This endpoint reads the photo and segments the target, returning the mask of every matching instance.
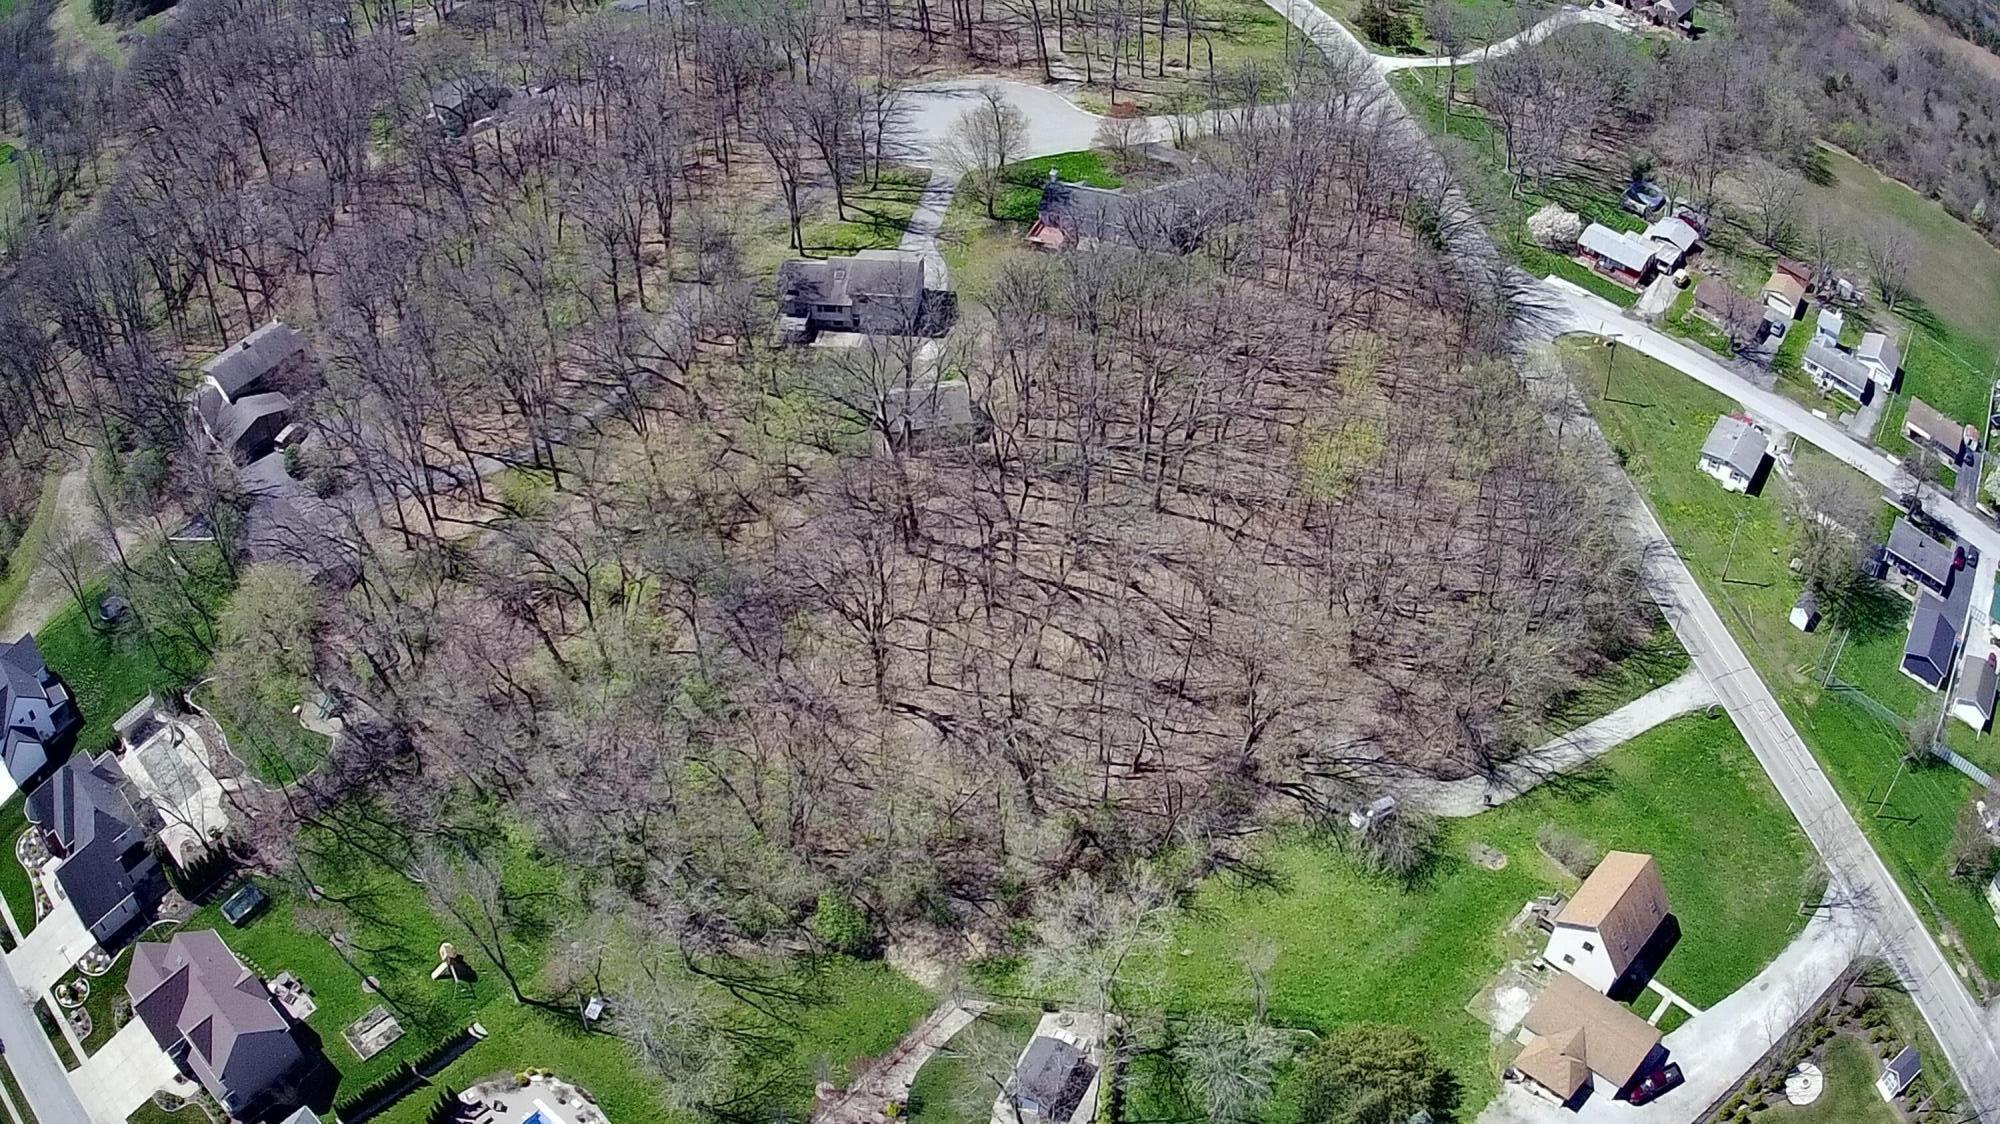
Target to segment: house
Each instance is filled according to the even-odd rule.
[[[1767,306],[1781,313],[1786,320],[1795,320],[1802,312],[1808,290],[1808,278],[1786,267],[1789,264],[1781,261],[1761,290],[1761,296]]]
[[[1962,662],[1951,706],[1951,714],[1976,730],[1984,730],[1993,720],[1996,696],[2000,694],[2000,657],[1991,652],[1982,655],[1969,651]]]
[[[1905,517],[1898,516],[1885,548],[1885,558],[1893,570],[1912,583],[1941,597],[1948,596],[1956,573],[1963,565],[1964,558],[1962,550],[1941,543],[1921,531]]]
[[[0,715],[4,715],[4,732],[0,732],[0,759],[16,788],[27,788],[68,755],[85,721],[65,683],[48,668],[33,636],[25,634],[12,644],[0,643]]]
[[[1815,338],[1808,346],[1802,359],[1802,367],[1822,392],[1842,394],[1858,402],[1867,402],[1872,384],[1872,375],[1870,370],[1846,352],[1820,338]]]
[[[203,385],[217,391],[226,404],[248,395],[297,388],[297,378],[307,364],[307,342],[302,333],[280,321],[272,319],[202,366]]]
[[[1825,342],[1827,345],[1837,347],[1841,333],[1844,328],[1844,314],[1835,309],[1823,308],[1818,316],[1814,331],[1814,342]]]
[[[29,795],[25,807],[27,819],[38,827],[50,852],[58,861],[53,875],[92,937],[105,948],[114,947],[118,938],[147,920],[168,889],[160,862],[150,849],[152,833],[130,794],[129,783],[113,755],[107,752],[92,760],[82,754],[74,755]]]
[[[1697,228],[1682,217],[1676,216],[1654,222],[1645,231],[1643,237],[1652,244],[1659,268],[1670,271],[1679,269],[1700,242],[1701,235]]]
[[[1039,1034],[1031,1042],[1018,1061],[1005,1091],[1019,1113],[1014,1117],[1026,1124],[1068,1124],[1096,1082],[1098,1070],[1082,1048],[1068,1041]]]
[[[1209,230],[1242,215],[1239,197],[1218,175],[1203,175],[1138,190],[1106,189],[1062,180],[1059,171],[1052,168],[1043,189],[1039,211],[1026,239],[1032,249],[1056,252],[1101,242],[1111,242],[1164,252],[1187,253],[1199,248]]]
[[[1950,464],[1958,464],[1965,454],[1965,426],[1943,414],[1920,398],[1912,396],[1909,400],[1904,426],[1904,435],[1916,447],[1927,449]]]
[[[1875,380],[1888,387],[1894,388],[1900,369],[1900,353],[1897,343],[1883,332],[1869,332],[1864,334],[1854,350],[1855,359],[1869,369]]]
[[[1906,1090],[1922,1072],[1920,1056],[1915,1046],[1907,1046],[1887,1063],[1876,1084],[1876,1090],[1885,1102],[1892,1102]]]
[[[839,331],[902,335],[917,333],[924,324],[926,308],[925,269],[923,255],[890,250],[864,250],[850,257],[785,261],[779,272],[780,316],[801,322],[804,332]]]
[[[1695,0],[1655,0],[1642,9],[1642,14],[1657,26],[1674,28],[1686,32],[1693,31],[1693,15],[1695,8]]]
[[[1607,1097],[1625,1089],[1663,1053],[1660,1030],[1629,1010],[1571,976],[1557,972],[1528,1011],[1520,1026],[1526,1033],[1525,1047],[1510,1066],[1513,1073],[1560,1104],[1570,1104],[1596,1080]]]
[[[1700,470],[1718,480],[1727,491],[1746,492],[1755,480],[1764,463],[1767,451],[1767,438],[1748,418],[1738,415],[1726,415],[1718,418],[1699,454],[1698,463]]]
[[[205,385],[197,392],[196,411],[211,439],[239,465],[245,465],[273,451],[277,446],[280,435],[292,419],[292,402],[288,396],[278,391],[248,395],[232,403],[225,400],[214,387]]]
[[[1934,692],[1941,689],[1949,672],[1951,663],[1957,649],[1959,625],[1951,618],[1947,601],[1927,593],[1919,596],[1900,666],[1902,672]]]
[[[1651,855],[1630,852],[1610,851],[1557,915],[1543,958],[1549,965],[1570,974],[1600,991],[1609,991],[1623,978],[1671,910],[1657,864]]]
[[[1815,629],[1820,619],[1820,609],[1816,594],[1808,588],[1800,595],[1789,615],[1790,622],[1795,629],[1809,633]]]
[[[1636,286],[1644,284],[1653,271],[1655,260],[1655,247],[1646,240],[1594,223],[1585,229],[1578,241],[1578,252],[1597,272],[1627,285]]]
[[[965,379],[940,380],[928,386],[900,386],[889,389],[883,396],[881,424],[885,438],[892,446],[918,449],[947,444],[972,444],[985,439],[991,427],[990,415],[973,398]]]
[[[426,95],[427,114],[440,133],[449,137],[461,137],[472,131],[477,125],[511,100],[513,93],[511,89],[486,76],[469,75],[448,80],[432,88]]]
[[[134,944],[126,989],[134,1014],[144,1023],[159,1046],[233,1116],[247,1116],[306,1061],[290,1020],[256,974],[245,967],[213,930],[179,932],[169,941]]]
[[[323,1124],[322,1119],[308,1107],[300,1107],[292,1114],[283,1119],[279,1124]]]

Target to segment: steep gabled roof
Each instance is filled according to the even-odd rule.
[[[232,401],[246,389],[306,349],[306,338],[295,329],[275,319],[258,328],[236,344],[214,357],[202,367],[202,371]]]
[[[1671,909],[1657,863],[1649,854],[1615,851],[1608,852],[1556,918],[1556,924],[1595,930],[1604,938],[1604,948],[1616,972],[1624,973]]]
[[[133,946],[133,959],[126,986],[135,1011],[163,1047],[183,1040],[205,1068],[228,1090],[232,1063],[242,1050],[284,1050],[295,1059],[300,1052],[290,1036],[291,1025],[261,980],[238,960],[218,934],[208,929],[179,933],[165,944],[146,942]],[[253,1094],[261,1090],[229,1090]]]

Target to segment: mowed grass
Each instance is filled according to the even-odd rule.
[[[1163,961],[1169,1006],[1178,1012],[1245,1012],[1251,1003],[1244,954],[1265,941],[1279,951],[1269,977],[1270,1014],[1276,1024],[1320,1030],[1360,1021],[1403,1023],[1427,1037],[1465,1085],[1464,1119],[1471,1119],[1499,1088],[1488,1029],[1465,1009],[1509,958],[1508,924],[1531,898],[1577,885],[1539,851],[1537,835],[1544,825],[1556,825],[1603,848],[1656,854],[1684,935],[1659,977],[1699,1006],[1713,1004],[1752,978],[1801,927],[1800,897],[1812,859],[1809,844],[1727,719],[1688,716],[1655,729],[1616,750],[1587,772],[1544,787],[1506,806],[1446,825],[1434,869],[1413,887],[1367,876],[1344,854],[1325,844],[1299,838],[1274,845],[1257,857],[1276,880],[1272,886],[1231,885],[1220,878],[1198,894]],[[1500,872],[1474,864],[1467,850],[1475,843],[1495,848],[1509,860]],[[1510,944],[1519,953],[1534,946],[1533,940],[1517,936]]]
[[[1509,0],[1455,0],[1454,5],[1468,44],[1472,47],[1506,38],[1531,25],[1546,14],[1545,5],[1533,4],[1517,5]],[[1387,45],[1374,42],[1361,32],[1358,18],[1364,0],[1313,0],[1320,8],[1341,21],[1364,42],[1382,52],[1409,55],[1434,54],[1437,47],[1424,26],[1421,4],[1406,0],[1391,4],[1405,16],[1411,35],[1409,46],[1391,51]]]
[[[1807,1106],[1795,1106],[1781,1102],[1761,1115],[1770,1124],[1901,1124],[1902,1115],[1882,1100],[1873,1087],[1881,1065],[1868,1045],[1856,1037],[1842,1034],[1829,1041],[1818,1062],[1825,1078],[1825,1086],[1819,1099]]]
[[[1802,587],[1789,570],[1793,537],[1781,516],[1785,481],[1775,475],[1754,498],[1725,492],[1696,468],[1698,451],[1716,417],[1739,406],[1666,366],[1627,349],[1607,349],[1594,343],[1565,345],[1565,355],[1608,438],[1694,575],[1830,776],[1848,806],[1921,911],[1988,976],[2000,975],[2000,933],[1978,887],[1947,877],[1947,855],[1955,819],[1972,792],[1972,782],[1940,763],[1903,769],[1904,722],[1937,697],[1900,673],[1899,665],[1909,608],[1890,594],[1870,623],[1841,637],[1831,625],[1807,635],[1793,629],[1786,618]],[[1969,756],[1990,758],[1994,738],[1947,721],[1947,740]],[[1802,445],[1799,463],[1832,472],[1852,471]],[[1827,689],[1820,688],[1836,651],[1839,655]],[[1611,370],[1609,397],[1604,391],[1607,370]]]
[[[29,827],[25,813],[26,795],[17,795],[0,808],[0,891],[17,926],[24,935],[34,928],[36,920],[32,887],[26,870],[15,856],[15,842]]]
[[[62,475],[61,471],[51,471],[46,478],[35,509],[8,557],[4,576],[0,576],[0,622],[8,618],[40,561],[42,548],[57,506],[57,495]],[[0,178],[12,175],[11,164],[0,164]],[[12,635],[0,639],[13,640]]]
[[[995,1059],[1024,1050],[1040,1020],[1039,1011],[1000,1009],[989,1012],[957,1035],[922,1067],[911,1087],[909,1119],[917,1124],[961,1124],[974,1106],[990,1105],[1000,1092],[992,1077],[1004,1072],[980,1065],[990,1055]]]

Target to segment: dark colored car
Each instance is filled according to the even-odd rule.
[[[1632,1105],[1642,1105],[1679,1086],[1685,1081],[1682,1071],[1677,1063],[1669,1063],[1661,1069],[1651,1072],[1630,1088],[1629,1100]]]

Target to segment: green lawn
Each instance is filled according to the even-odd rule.
[[[1663,326],[1667,332],[1691,341],[1726,359],[1732,357],[1733,353],[1727,334],[1694,313],[1695,290],[1692,284],[1677,296],[1663,321]]]
[[[73,972],[67,978],[87,978],[91,991],[84,1004],[92,1019],[92,1033],[82,1039],[86,1053],[93,1053],[109,1041],[118,1028],[117,1009],[125,999],[124,989],[131,963],[131,955],[129,948],[120,951],[109,972],[100,977],[81,977],[81,973]],[[164,930],[155,930],[151,936],[162,940],[166,934]]]
[[[1480,44],[1505,38],[1521,29],[1523,18],[1531,25],[1543,14],[1534,3],[1518,7],[1507,0],[1456,0],[1455,6],[1465,30],[1468,49],[1475,49]],[[1337,18],[1365,42],[1385,54],[1434,54],[1436,48],[1424,25],[1421,5],[1410,0],[1392,0],[1392,9],[1401,13],[1410,32],[1408,44],[1387,44],[1374,41],[1362,32],[1357,18],[1363,6],[1362,0],[1315,0],[1319,7]]]
[[[57,505],[57,494],[62,475],[61,471],[51,471],[45,480],[35,511],[7,559],[4,575],[0,575],[0,621],[8,617],[40,560],[40,553]],[[10,164],[0,167],[12,169]],[[10,174],[0,170],[0,175]]]
[[[1216,879],[1198,893],[1163,962],[1169,1006],[1176,1011],[1244,1011],[1249,995],[1242,954],[1265,940],[1280,950],[1268,982],[1273,1022],[1322,1030],[1359,1019],[1406,1024],[1427,1036],[1467,1090],[1462,1118],[1470,1120],[1499,1087],[1488,1029],[1464,1010],[1510,956],[1505,928],[1527,900],[1574,884],[1540,853],[1536,834],[1546,824],[1558,825],[1602,847],[1655,853],[1685,934],[1659,978],[1698,1005],[1711,1005],[1751,978],[1803,924],[1797,907],[1812,854],[1802,834],[1727,719],[1688,717],[1656,729],[1608,755],[1597,768],[1480,816],[1447,824],[1434,871],[1412,888],[1368,877],[1341,853],[1302,838],[1274,844],[1256,858],[1275,878],[1274,886],[1239,886]],[[1467,858],[1474,842],[1493,847],[1509,857],[1505,870],[1489,871]],[[1530,950],[1516,937],[1515,955]]]
[[[1005,1009],[990,1012],[958,1035],[923,1066],[911,1088],[909,1119],[916,1124],[963,1124],[969,1107],[990,1104],[999,1093],[989,1073],[1001,1071],[982,1068],[979,1062],[987,1058],[1001,1058],[1025,1048],[1039,1022],[1039,1012]]]
[[[1818,1060],[1827,1083],[1819,1099],[1807,1107],[1779,1103],[1762,1116],[1771,1124],[1901,1124],[1902,1115],[1880,1099],[1873,1086],[1881,1065],[1866,1042],[1851,1035],[1841,1034],[1829,1041]]]
[[[24,935],[33,929],[37,920],[31,883],[27,872],[15,856],[14,842],[28,827],[25,812],[25,797],[17,796],[0,809],[0,895],[4,897],[17,926]]]
[[[38,1124],[38,1120],[11,1070],[11,1062],[0,1066],[0,1085],[4,1085],[8,1096],[22,1124]]]
[[[1898,599],[1886,598],[1876,621],[1849,634],[1844,644],[1830,626],[1809,635],[1795,631],[1786,620],[1801,586],[1789,571],[1791,537],[1781,521],[1782,478],[1774,478],[1758,498],[1727,493],[1695,468],[1698,450],[1715,418],[1737,404],[1656,362],[1620,347],[1609,402],[1600,397],[1613,350],[1590,344],[1567,346],[1566,353],[1619,458],[1647,497],[1662,525],[1889,865],[1923,911],[1927,900],[1936,904],[1931,920],[1988,975],[2000,974],[2000,933],[1977,887],[1946,878],[1946,856],[1955,819],[1971,792],[1972,783],[1942,764],[1900,770],[1905,738],[1900,724],[1936,697],[1898,671],[1909,611]],[[1946,722],[1947,741],[1970,757],[1991,759],[1995,741],[1956,722]],[[1837,472],[1848,471],[1810,448],[1802,448],[1798,460]],[[1829,691],[1818,687],[1834,651],[1840,652]]]
[[[1212,95],[1226,104],[1241,102],[1232,81],[1249,66],[1259,67],[1264,77],[1263,101],[1283,100],[1292,60],[1308,42],[1263,0],[1208,0],[1197,9],[1197,33],[1189,40],[1178,7],[1172,11],[1165,47],[1165,74],[1160,73],[1160,43],[1157,37],[1159,7],[1153,7],[1143,49],[1145,74],[1134,74],[1133,58],[1141,44],[1133,41],[1121,66],[1117,100],[1147,113],[1169,113],[1184,108],[1206,108]],[[1077,104],[1094,113],[1107,116],[1111,110],[1109,55],[1100,47],[1086,74],[1085,51],[1071,32],[1066,65],[1090,81],[1074,94]]]
[[[824,216],[802,223],[801,236],[807,252],[818,255],[849,254],[865,249],[891,249],[898,246],[929,176],[926,172],[897,168],[885,169],[877,185],[858,184],[848,187],[849,218],[842,220],[830,198],[822,209]]]

